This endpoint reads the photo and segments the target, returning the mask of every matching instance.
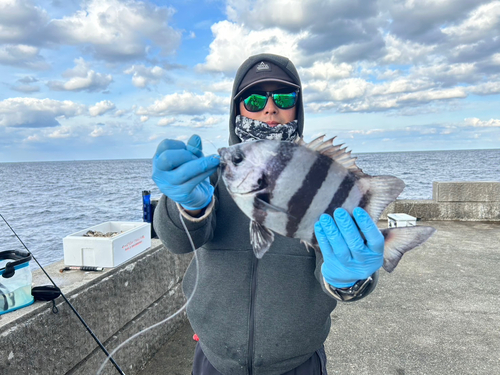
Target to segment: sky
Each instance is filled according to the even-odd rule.
[[[265,52],[287,56],[296,66],[302,79],[305,107],[305,140],[324,134],[347,146],[354,153],[430,150],[481,149],[500,148],[500,1],[460,0],[400,0],[396,1],[330,0],[204,0],[139,1],[133,0],[0,0],[0,162],[152,158],[160,141],[167,138],[185,141],[193,134],[201,135],[205,154],[214,154],[217,148],[227,145],[229,104],[233,78],[238,67],[249,56]]]

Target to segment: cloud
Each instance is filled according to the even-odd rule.
[[[76,65],[75,68],[68,70],[62,74],[65,78],[70,78],[66,81],[49,81],[48,85],[52,90],[63,91],[86,91],[91,92],[105,90],[113,80],[112,75],[97,73],[93,70],[90,69],[90,64],[80,57],[80,58],[74,60]]]
[[[6,45],[0,48],[0,64],[13,66],[25,69],[40,70],[45,70],[49,68],[49,66],[44,59],[39,53],[40,52],[39,48],[28,45],[20,44],[18,45]]]
[[[108,100],[104,100],[95,104],[94,106],[89,107],[89,111],[90,115],[94,117],[97,116],[101,115],[115,108],[115,104],[112,102]]]
[[[32,1],[26,0],[9,0],[0,2],[0,43],[13,44],[20,44],[39,45],[45,43],[45,28],[49,20],[47,12],[40,7],[34,5]]]
[[[294,33],[306,28],[316,28],[326,29],[331,26],[327,23],[333,20],[350,19],[365,19],[377,15],[378,10],[375,2],[368,2],[361,0],[354,0],[347,2],[334,1],[312,0],[304,1],[298,0],[227,0],[226,12],[229,19],[235,22],[246,24],[255,29],[260,29],[274,27],[279,27]]]
[[[97,58],[112,62],[145,58],[151,48],[159,48],[160,55],[167,55],[172,53],[180,43],[181,33],[173,29],[168,23],[174,12],[172,8],[156,6],[148,2],[130,0],[125,2],[117,0],[93,0],[83,3],[82,10],[61,19],[54,19],[47,25],[47,32],[51,40],[59,44],[83,46],[87,45],[95,56]]]
[[[162,118],[158,121],[157,125],[160,126],[167,126],[172,124],[176,122],[177,121],[176,118]]]
[[[497,79],[496,81],[487,82],[478,84],[474,86],[468,87],[468,91],[475,94],[480,95],[490,95],[499,94],[500,92],[500,80]]]
[[[492,119],[485,121],[481,120],[478,118],[466,118],[465,120],[464,118],[464,123],[466,126],[479,127],[499,127],[500,129],[500,119]]]
[[[482,1],[476,0],[444,0],[440,1],[428,0],[415,1],[409,0],[395,2],[390,0],[385,0],[379,4],[385,12],[390,15],[390,23],[388,27],[389,32],[401,39],[430,45],[442,42],[446,36],[441,29],[442,25],[453,23],[457,20],[462,19]]]
[[[60,125],[58,118],[67,118],[77,116],[86,112],[86,107],[68,100],[60,101],[49,99],[21,98],[10,98],[0,101],[0,127],[15,127],[38,128],[52,127]]]
[[[31,93],[40,91],[40,87],[39,86],[23,85],[19,85],[15,86],[12,86],[11,88],[12,90],[24,93]]]
[[[71,135],[71,128],[67,126],[62,126],[57,129],[49,134],[48,133],[48,138],[59,139],[69,138]]]
[[[494,35],[498,35],[500,32],[500,1],[493,1],[486,4],[479,5],[478,7],[469,13],[467,18],[457,25],[452,25],[441,28],[442,32],[452,39],[462,44],[467,44],[474,43]]]
[[[323,81],[333,80],[350,77],[353,73],[355,68],[353,64],[341,63],[340,64],[329,61],[317,61],[309,68],[299,68],[299,73],[302,80],[325,80]]]
[[[178,121],[172,124],[174,126],[178,127],[201,128],[211,128],[215,125],[221,123],[222,119],[223,118],[210,116],[211,117],[200,116],[196,116],[191,118],[187,121]]]
[[[387,64],[405,64],[425,62],[430,54],[434,53],[436,50],[436,45],[428,45],[398,38],[396,35],[388,34],[385,37],[385,55],[381,58],[381,62]]]
[[[134,65],[124,71],[125,74],[133,74],[132,81],[133,85],[139,88],[144,88],[149,85],[155,85],[159,83],[165,77],[166,71],[160,67],[156,66],[148,68],[143,65]]]
[[[130,111],[126,110],[120,109],[122,110],[117,110],[114,114],[115,117],[120,117],[124,115]]]
[[[368,2],[360,0],[355,0],[347,2],[314,0],[305,1],[265,0],[251,1],[229,0],[226,11],[229,19],[254,31],[271,30],[275,27],[285,31],[288,38],[296,39],[296,45],[302,56],[311,63],[316,60],[312,56],[328,51],[339,61],[354,61],[382,55],[384,50],[384,44],[380,29],[384,23],[376,2]]]
[[[210,113],[213,114],[226,113],[229,105],[229,98],[216,96],[216,95],[210,92],[206,92],[202,95],[184,91],[182,94],[176,93],[164,96],[163,98],[154,102],[154,104],[146,108],[140,107],[136,112],[137,115],[142,115],[160,117],[172,115],[197,115]]]
[[[228,21],[222,21],[213,25],[211,29],[214,35],[214,39],[210,46],[210,53],[206,58],[206,62],[197,67],[203,71],[221,72],[232,76],[241,63],[248,57],[255,54],[268,52],[289,57],[295,64],[299,63],[300,55],[296,54],[298,40],[306,37],[307,33],[302,32],[297,35],[292,34],[276,27],[263,30],[252,30],[243,25],[232,23]]]

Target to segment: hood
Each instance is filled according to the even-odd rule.
[[[299,75],[293,63],[288,58],[277,55],[265,53],[249,57],[239,68],[235,77],[232,90],[229,123],[229,145],[240,143],[241,139],[235,134],[235,120],[238,113],[238,109],[239,103],[235,103],[234,97],[237,93],[237,89],[248,71],[257,63],[263,61],[271,62],[277,65],[287,73],[296,85],[297,84],[300,88],[299,96],[296,104],[299,136],[303,134],[304,113],[303,109],[302,88]]]

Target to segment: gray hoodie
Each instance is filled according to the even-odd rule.
[[[174,202],[164,196],[160,200],[154,215],[154,225],[156,232],[168,250],[177,254],[190,253],[192,249],[179,217],[179,211],[183,212],[188,229],[196,247],[199,270],[198,275],[194,258],[186,272],[183,283],[183,289],[186,296],[191,296],[196,284],[195,293],[187,309],[188,318],[194,331],[198,334],[202,350],[212,365],[224,375],[279,375],[291,370],[307,360],[321,347],[328,335],[331,323],[330,315],[337,303],[324,288],[320,269],[322,262],[321,254],[309,251],[298,240],[276,235],[274,243],[264,257],[259,260],[254,256],[249,236],[249,220],[234,203],[221,180],[217,187],[212,201],[201,218],[192,219]],[[233,97],[245,74],[255,63],[264,60],[273,62],[283,68],[300,86],[300,80],[293,64],[284,57],[267,54],[250,57],[238,70],[233,87]],[[229,144],[240,143],[239,139],[234,132],[234,119],[237,113],[236,104],[231,103]],[[303,130],[303,105],[300,95],[297,111],[300,134]]]

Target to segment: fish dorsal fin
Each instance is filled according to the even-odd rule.
[[[336,137],[331,138],[325,141],[324,140],[325,135],[321,135],[307,144],[301,137],[297,143],[317,152],[323,155],[327,156],[343,166],[350,171],[354,173],[358,173],[363,174],[362,170],[357,166],[355,162],[357,158],[351,156],[351,151],[347,152],[347,147],[342,148],[343,144],[337,145],[333,145],[333,142]]]

